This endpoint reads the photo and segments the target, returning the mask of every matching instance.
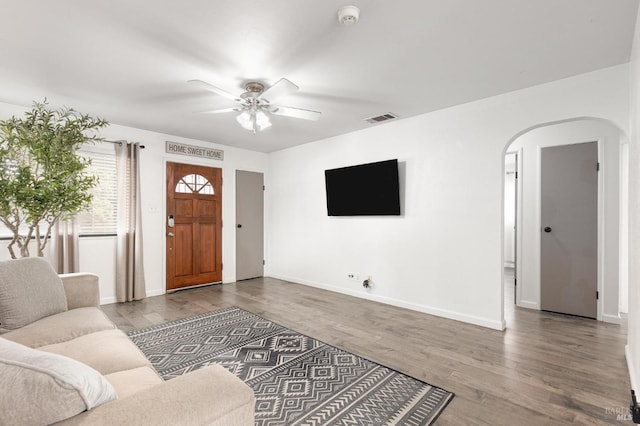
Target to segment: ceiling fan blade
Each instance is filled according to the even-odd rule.
[[[237,107],[231,107],[233,108],[228,108],[213,110],[205,111],[201,111],[201,113],[206,114],[214,114],[231,112],[241,110]]]
[[[269,102],[273,102],[280,97],[288,95],[296,92],[300,88],[286,78],[282,78],[273,85],[263,93],[260,97],[269,101]]]
[[[270,112],[275,115],[280,115],[290,117],[303,119],[316,121],[321,117],[321,112],[316,111],[297,108],[281,106],[276,105],[270,108]]]
[[[204,89],[212,92],[237,102],[241,102],[240,98],[224,90],[210,84],[201,80],[193,79],[195,80],[188,80],[188,82],[198,86]]]

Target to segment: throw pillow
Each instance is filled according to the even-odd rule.
[[[0,262],[0,328],[8,330],[17,329],[44,317],[66,311],[67,303],[64,287],[60,278],[48,261],[39,257],[31,257]]]
[[[116,395],[114,388],[99,372],[84,364],[64,356],[33,349],[0,337],[0,390],[0,424],[49,424],[58,422],[115,399]]]

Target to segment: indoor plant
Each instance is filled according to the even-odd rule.
[[[59,220],[71,217],[88,206],[92,199],[91,189],[97,184],[97,178],[85,172],[90,160],[79,155],[78,150],[83,144],[99,140],[96,131],[109,124],[104,120],[81,114],[70,108],[49,109],[46,99],[42,103],[34,102],[33,109],[25,113],[23,118],[14,117],[0,121],[0,222],[10,230],[13,235],[8,247],[12,259],[17,257],[13,247],[16,243],[21,257],[30,256],[29,243],[35,238],[38,256],[42,256],[53,227]]]

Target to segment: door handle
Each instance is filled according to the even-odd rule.
[[[544,228],[544,232],[546,233],[550,233],[552,230],[552,228],[547,226],[547,227]]]
[[[168,232],[167,236],[172,237],[174,236],[174,233],[172,232]]]

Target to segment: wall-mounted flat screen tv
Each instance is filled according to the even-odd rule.
[[[390,215],[400,215],[400,203],[398,165],[397,159],[396,159],[341,168],[325,170],[325,178],[328,216]]]

